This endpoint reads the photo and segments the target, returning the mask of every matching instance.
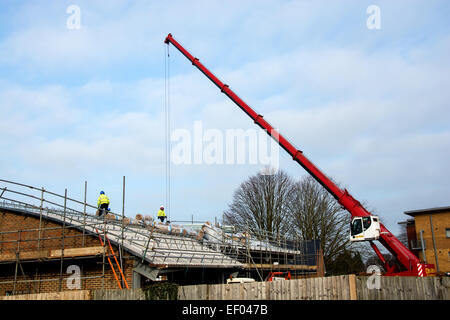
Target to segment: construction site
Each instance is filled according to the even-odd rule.
[[[413,218],[403,222],[407,229],[407,241],[400,241],[382,222],[382,217],[374,214],[311,161],[295,146],[206,67],[169,33],[163,41],[167,47],[172,46],[209,80],[265,133],[329,195],[337,206],[349,214],[349,234],[345,236],[345,243],[368,243],[383,269],[379,268],[370,275],[363,272],[326,278],[323,249],[327,240],[296,238],[287,234],[273,233],[263,230],[253,231],[225,223],[223,218],[209,221],[186,221],[166,220],[139,212],[129,213],[125,206],[125,175],[123,179],[123,193],[122,212],[108,209],[109,202],[101,202],[102,190],[97,204],[88,203],[87,182],[85,180],[84,199],[75,199],[68,196],[70,190],[58,191],[30,185],[22,181],[0,180],[0,295],[5,297],[73,291],[106,290],[138,290],[154,284],[168,283],[183,287],[174,294],[177,299],[207,300],[232,299],[350,299],[426,299],[447,300],[449,291],[448,264],[449,250],[448,207],[406,211]],[[170,195],[170,144],[168,68],[166,63],[166,115],[166,192]],[[378,285],[370,287],[367,277],[377,277]],[[250,205],[265,207],[254,200]],[[433,223],[431,215],[441,214]],[[326,217],[321,215],[320,222],[326,221]],[[344,226],[337,231],[343,234]],[[286,205],[282,203],[275,211]]]
[[[97,207],[47,190],[0,179],[0,295],[30,294],[78,289],[125,289],[140,288],[151,282],[168,281],[182,285],[223,283],[231,277],[246,277],[264,281],[270,272],[289,272],[293,278],[324,275],[323,258],[318,240],[302,241],[265,234],[252,235],[235,232],[231,226],[223,226],[209,222],[184,224],[154,222],[152,217],[137,214],[132,218],[111,212],[100,217],[96,215]]]

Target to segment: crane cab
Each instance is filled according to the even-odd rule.
[[[378,216],[372,216],[360,217],[353,217],[351,221],[350,236],[350,241],[364,241],[377,240],[380,235],[380,222]]]

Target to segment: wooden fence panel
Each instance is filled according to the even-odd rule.
[[[221,300],[222,298],[221,293],[223,286],[216,286],[212,285],[214,286],[209,286],[209,292],[208,299],[211,300]]]
[[[424,278],[408,277],[393,277],[381,276],[376,279],[372,277],[343,275],[330,277],[312,278],[267,282],[259,282],[240,284],[228,284],[185,286],[179,288],[178,298],[182,300],[188,299],[195,300],[233,300],[237,299],[246,300],[347,300],[352,298],[362,300],[448,300],[450,296],[450,277],[428,277]]]
[[[413,277],[392,277],[382,276],[378,278],[379,283],[369,282],[374,279],[364,276],[351,277],[345,275],[329,277],[299,279],[280,281],[237,284],[199,285],[180,286],[178,292],[178,300],[267,300],[310,300],[314,299],[321,300],[345,300],[356,294],[356,298],[362,300],[450,300],[450,277],[427,277],[423,278]],[[83,290],[0,297],[0,300],[121,300],[140,300],[145,299],[145,295],[141,289],[132,289],[130,290]],[[350,290],[350,281],[354,281],[355,286]],[[378,287],[373,288],[377,283]]]
[[[91,294],[89,290],[70,290],[72,291],[52,292],[46,293],[30,294],[18,295],[4,296],[0,297],[0,300],[91,300]]]
[[[269,299],[268,295],[268,291],[269,289],[267,283],[268,282],[262,282],[261,285],[261,295],[263,300],[267,300]]]
[[[332,278],[330,277],[326,278],[323,279],[326,279],[325,292],[325,296],[327,300],[333,300],[333,287]]]
[[[302,279],[300,280],[300,284],[299,299],[302,300],[306,300],[307,298],[307,279]]]
[[[308,279],[305,279],[305,289],[304,296],[305,300],[311,300],[311,294],[312,280],[314,279],[310,278],[306,278]]]
[[[366,296],[363,292],[364,292],[365,288],[364,290],[365,284],[365,280],[359,277],[357,277],[356,282],[356,288],[359,299],[360,299]]]
[[[307,280],[309,280],[308,293],[308,299],[313,300],[315,300],[316,289],[315,286],[315,278],[311,278]]]
[[[450,278],[448,277],[443,277],[442,280],[443,292],[442,299],[445,300],[450,300]]]
[[[321,278],[317,277],[315,278],[314,279],[314,300],[320,300],[320,283]]]
[[[275,300],[276,298],[276,292],[274,286],[274,282],[267,282],[266,287],[266,292],[268,301],[269,300]]]
[[[340,284],[342,292],[342,297],[341,299],[345,300],[349,300],[350,297],[349,294],[348,282],[349,284],[348,276],[344,275],[342,276],[340,276]]]
[[[335,276],[331,276],[329,281],[331,282],[329,284],[331,288],[330,295],[330,299],[333,300],[337,300],[337,291],[336,278]]]
[[[145,293],[140,289],[123,289],[125,290],[120,289],[108,290],[91,290],[92,300],[145,300]]]
[[[240,291],[241,284],[229,284],[229,285],[231,288],[231,300],[239,300],[240,298]]]
[[[370,282],[369,277],[357,277],[357,291],[358,299],[363,300],[448,300],[450,288],[450,279],[446,277],[427,277],[423,278],[415,277],[393,277],[381,276],[379,279],[379,288],[369,288],[368,282]]]

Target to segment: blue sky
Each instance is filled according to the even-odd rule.
[[[448,1],[120,1],[7,1],[0,2],[0,169],[0,177],[62,193],[66,187],[70,196],[82,200],[85,180],[88,184],[88,202],[95,204],[99,191],[104,190],[110,197],[112,211],[122,212],[122,177],[126,176],[126,214],[133,217],[138,213],[155,215],[159,206],[165,202],[164,129],[164,69],[166,45],[162,42],[169,32],[286,137],[327,174],[349,189],[354,197],[367,203],[394,233],[398,230],[397,222],[406,219],[402,211],[449,205],[450,175],[450,91],[450,29]],[[171,127],[191,130],[195,121],[201,120],[205,129],[254,129],[252,121],[179,53],[170,47]],[[173,220],[212,220],[220,217],[231,201],[233,192],[245,178],[261,170],[261,165],[204,165],[172,165],[170,214]],[[280,167],[297,179],[307,173],[280,150]],[[368,5],[380,7],[381,30],[371,30],[366,27]],[[69,30],[66,23],[70,15],[66,11],[71,4],[80,7],[80,29]]]

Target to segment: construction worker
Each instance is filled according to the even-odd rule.
[[[110,202],[104,191],[101,191],[98,200],[97,204],[98,206],[98,216],[102,216],[103,213],[107,214],[106,213],[106,211],[109,211],[109,206]]]
[[[162,223],[164,223],[165,218],[166,220],[166,215],[164,211],[164,206],[161,206],[160,209],[157,214],[157,218],[161,220]]]

